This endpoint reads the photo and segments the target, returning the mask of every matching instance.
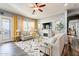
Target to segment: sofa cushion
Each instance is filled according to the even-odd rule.
[[[28,39],[32,39],[32,35],[29,34],[31,33],[26,32],[22,32],[21,35],[21,40],[24,41]]]
[[[21,35],[26,36],[31,34],[27,32],[22,32]]]

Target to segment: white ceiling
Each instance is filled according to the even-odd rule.
[[[79,8],[79,4],[68,4],[66,7],[64,3],[44,3],[47,5],[43,8],[43,12],[37,11],[36,11],[34,15],[32,14],[33,10],[31,7],[32,7],[32,3],[0,3],[0,9],[1,9],[12,12],[18,14],[28,17],[32,18],[37,19],[48,17],[54,15],[65,12],[66,9],[70,9]]]

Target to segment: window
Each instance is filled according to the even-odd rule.
[[[29,18],[28,20],[24,20],[24,31],[29,32],[30,32],[34,31],[35,25],[33,20],[32,22]]]
[[[24,31],[26,31],[27,33],[28,29],[28,24],[27,20],[24,20]]]

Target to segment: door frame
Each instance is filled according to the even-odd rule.
[[[12,42],[11,35],[12,32],[11,27],[11,19],[13,18],[6,16],[0,15],[0,20],[1,18],[8,19],[10,24],[9,23],[10,35],[9,36]],[[4,43],[2,42],[0,42],[0,43]],[[1,23],[1,25],[2,25],[2,24]],[[3,40],[3,37],[2,38]],[[4,40],[4,42],[5,42],[5,41]],[[6,40],[6,42],[7,42],[7,41]]]

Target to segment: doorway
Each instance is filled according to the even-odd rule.
[[[6,42],[11,41],[11,19],[7,17],[3,16],[0,16],[0,43],[2,43]]]

